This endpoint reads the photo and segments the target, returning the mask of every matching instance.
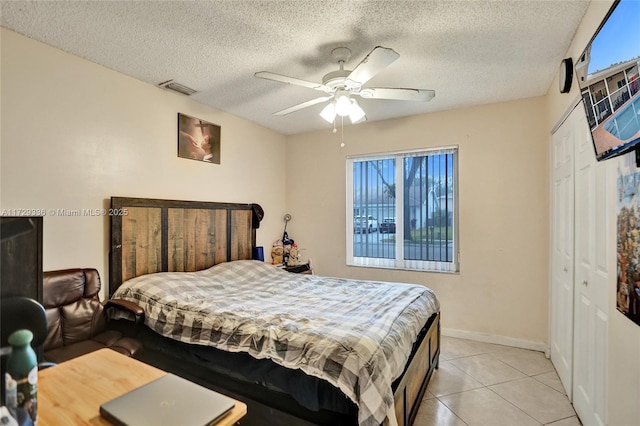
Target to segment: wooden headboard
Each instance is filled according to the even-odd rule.
[[[256,240],[256,231],[263,214],[260,205],[134,198],[112,197],[110,213],[111,221],[111,241],[109,273],[109,297],[113,294],[123,281],[142,275],[159,272],[190,272],[205,269],[217,264],[234,260],[251,259]]]

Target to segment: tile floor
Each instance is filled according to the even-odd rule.
[[[442,336],[439,369],[434,372],[416,419],[415,426],[525,426],[532,425],[577,426],[581,425],[551,362],[540,352]]]

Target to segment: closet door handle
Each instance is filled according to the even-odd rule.
[[[588,286],[588,282],[585,278],[585,280],[582,280],[582,284],[585,286]]]
[[[567,267],[563,267],[563,271],[565,272],[569,272],[568,271]]]

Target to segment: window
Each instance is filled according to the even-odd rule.
[[[428,271],[458,272],[457,215],[457,148],[442,148],[442,149],[349,158],[347,163],[347,265]]]

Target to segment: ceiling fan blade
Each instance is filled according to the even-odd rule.
[[[431,100],[435,95],[435,90],[404,88],[365,88],[358,92],[354,93],[366,99],[382,99],[395,100],[418,101],[426,102]]]
[[[347,86],[354,88],[362,86],[376,74],[399,58],[400,55],[392,49],[379,46],[377,46],[363,59],[349,75],[346,79]]]
[[[330,100],[334,96],[325,96],[323,97],[316,98],[309,101],[304,102],[274,113],[272,114],[279,116],[286,115],[311,106]]]
[[[331,92],[331,88],[320,83],[316,83],[296,78],[265,71],[264,71],[254,73],[255,77],[256,77],[274,81],[306,87],[316,90],[327,92]]]

